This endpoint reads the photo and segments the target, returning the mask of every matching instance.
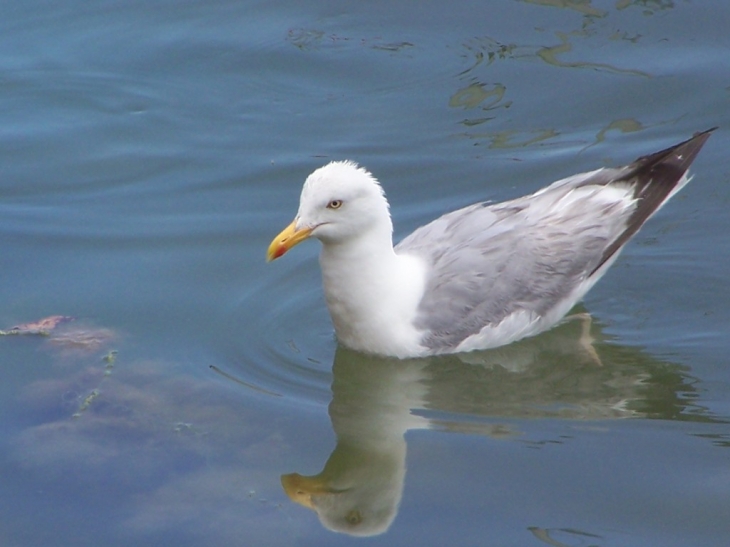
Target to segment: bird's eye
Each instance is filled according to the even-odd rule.
[[[345,517],[346,522],[350,525],[353,526],[359,525],[362,521],[362,517],[360,513],[357,509],[352,509],[354,510],[349,511]]]
[[[327,208],[332,209],[337,209],[341,207],[343,203],[342,200],[334,199],[336,200],[332,200],[328,203]]]

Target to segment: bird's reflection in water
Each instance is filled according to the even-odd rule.
[[[591,326],[586,315],[579,320],[570,321],[540,336],[490,351],[427,359],[399,360],[369,356],[339,348],[333,366],[332,401],[328,409],[338,443],[321,472],[313,477],[292,473],[281,476],[282,484],[290,499],[315,511],[326,529],[358,536],[378,535],[388,530],[397,513],[405,480],[406,442],[404,436],[407,430],[433,428],[493,436],[515,436],[520,432],[498,422],[499,418],[536,418],[545,417],[584,420],[616,419],[637,416],[671,419],[681,414],[688,403],[681,403],[681,394],[692,390],[678,366],[658,361],[637,348],[616,346],[602,341],[596,325]]]

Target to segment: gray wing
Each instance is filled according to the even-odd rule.
[[[427,332],[423,344],[432,349],[452,349],[469,336],[489,325],[496,325],[515,312],[526,310],[542,316],[571,293],[600,263],[605,250],[625,228],[630,211],[622,212],[623,202],[591,199],[565,203],[569,192],[578,184],[571,184],[548,192],[494,205],[481,203],[450,213],[419,229],[402,241],[396,248],[397,253],[415,254],[423,258],[429,266],[424,296],[419,306],[416,327]],[[606,173],[598,172],[591,176],[602,178]],[[585,184],[585,178],[573,182]]]
[[[495,326],[514,313],[523,310],[542,316],[569,297],[582,284],[602,275],[602,266],[610,261],[653,213],[687,182],[686,171],[713,130],[709,130],[673,147],[641,158],[623,168],[598,170],[563,179],[529,196],[498,204],[481,203],[450,213],[415,231],[396,247],[396,252],[418,255],[430,266],[424,295],[419,305],[415,326],[425,332],[423,343],[433,350],[451,350],[469,336],[478,333],[484,326]]]

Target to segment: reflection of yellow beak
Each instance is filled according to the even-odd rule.
[[[267,263],[280,257],[293,247],[310,236],[312,229],[306,228],[296,229],[296,219],[291,224],[284,229],[280,234],[275,237],[268,248],[267,257]]]
[[[281,476],[281,482],[284,489],[291,500],[310,509],[315,509],[312,496],[335,493],[327,487],[325,481],[318,476],[313,476],[309,477],[300,475],[296,473],[286,474]]]

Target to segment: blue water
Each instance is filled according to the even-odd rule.
[[[367,541],[384,545],[723,546],[730,532],[730,365],[729,219],[730,69],[729,7],[717,2],[599,1],[397,2],[1,2],[0,29],[0,331],[57,314],[72,317],[47,335],[0,336],[0,546],[95,545],[339,545]],[[301,183],[310,171],[332,159],[351,158],[379,177],[389,197],[398,239],[439,214],[474,201],[514,198],[572,173],[626,162],[719,125],[693,166],[694,180],[646,225],[580,307],[592,320],[574,321],[532,340],[483,354],[402,363],[359,355],[337,347],[321,294],[315,242],[303,244],[272,265],[263,261],[268,243],[295,214]],[[593,345],[580,336],[589,327]]]

